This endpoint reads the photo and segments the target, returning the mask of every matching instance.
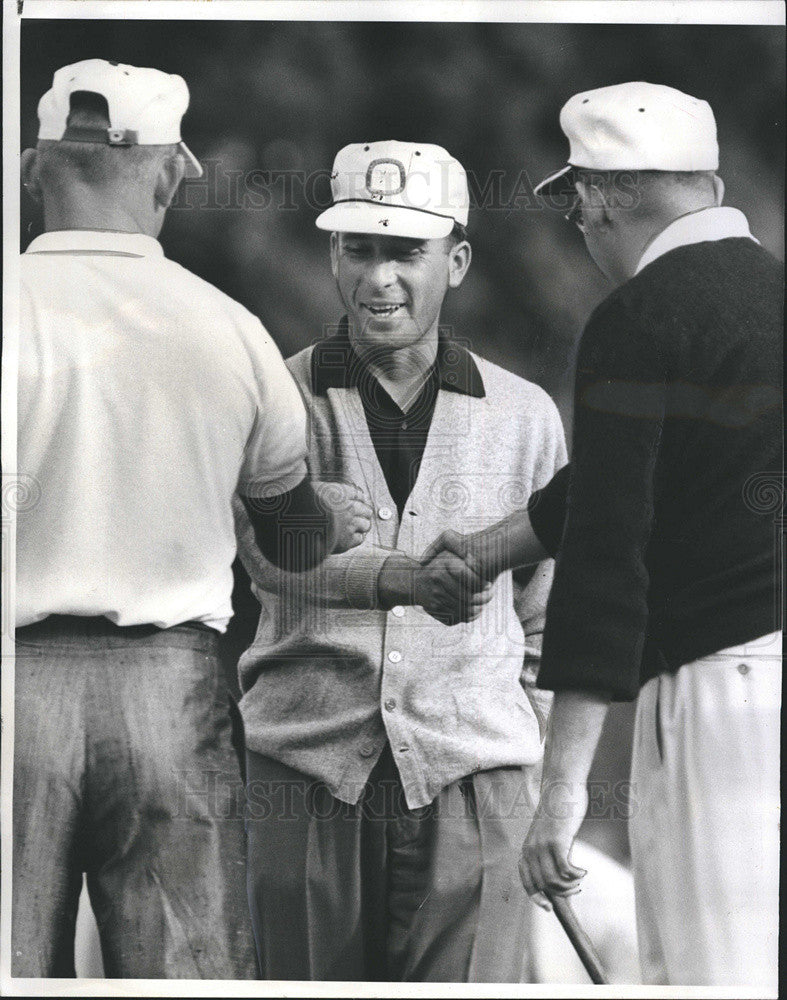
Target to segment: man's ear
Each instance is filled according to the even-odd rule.
[[[165,157],[160,166],[155,188],[155,198],[157,205],[164,209],[169,207],[185,174],[186,165],[183,155],[179,153]]]
[[[339,234],[332,232],[330,236],[330,249],[331,267],[334,278],[338,280],[339,272],[339,264],[338,260],[339,246]]]
[[[610,203],[602,181],[598,182],[577,179],[575,183],[576,188],[582,199],[582,209],[584,217],[594,219],[605,224],[610,224],[613,220],[613,213],[610,207]]]
[[[449,279],[448,283],[449,287],[453,288],[457,287],[461,284],[470,265],[472,257],[472,250],[469,242],[465,240],[453,245],[449,251]]]
[[[723,181],[719,176],[714,174],[713,179],[715,198],[715,206],[719,207],[723,204],[723,200],[725,191],[725,186]]]
[[[37,204],[41,204],[42,200],[42,194],[38,172],[38,168],[37,149],[29,148],[23,151],[21,155],[21,178],[23,186],[32,200]]]

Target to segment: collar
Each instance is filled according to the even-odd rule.
[[[639,273],[645,267],[659,257],[676,248],[701,242],[716,241],[728,238],[747,238],[759,243],[752,235],[745,215],[737,209],[729,207],[710,207],[682,216],[675,220],[651,241],[640,260],[635,273]]]
[[[27,249],[26,253],[87,253],[141,257],[163,256],[163,249],[158,241],[152,237],[139,233],[135,233],[101,230],[56,230],[44,233],[33,240]]]
[[[355,351],[349,339],[347,316],[340,321],[337,332],[316,344],[312,353],[311,364],[312,392],[316,395],[324,394],[328,388],[350,388],[359,384],[360,376],[368,370],[364,361]],[[485,397],[484,383],[476,362],[468,350],[440,335],[436,359],[432,371],[436,372],[439,379],[439,388],[479,398]]]

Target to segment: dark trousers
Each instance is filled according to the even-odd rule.
[[[256,979],[256,966],[246,898],[242,783],[230,739],[226,687],[217,656],[217,633],[188,626],[161,630],[146,626],[119,628],[105,620],[55,616],[16,632],[12,974],[18,977],[74,976],[74,930],[83,872],[96,918],[107,977]]]
[[[249,899],[263,978],[289,980],[522,982],[530,979],[530,958],[527,947],[530,906],[517,873],[518,856],[537,800],[540,768],[504,768],[478,773],[447,786],[433,803],[421,809],[407,809],[391,752],[387,747],[371,776],[361,801],[353,807],[334,798],[324,784],[260,754],[247,751],[247,814]]]

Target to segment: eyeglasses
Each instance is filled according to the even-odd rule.
[[[584,235],[586,231],[586,226],[583,215],[582,206],[582,201],[581,196],[577,194],[569,210],[565,213],[564,218],[569,222],[577,226],[577,227]]]

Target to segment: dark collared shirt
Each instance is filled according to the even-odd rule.
[[[348,324],[346,316],[341,322],[337,333],[316,345],[312,357],[312,385],[315,395],[323,393],[329,388],[358,387],[371,438],[389,490],[401,516],[406,502],[417,479],[438,395],[440,389],[482,398],[485,394],[482,378],[474,360],[465,348],[440,336],[436,358],[417,396],[406,412],[395,402],[354,349],[348,337]]]

